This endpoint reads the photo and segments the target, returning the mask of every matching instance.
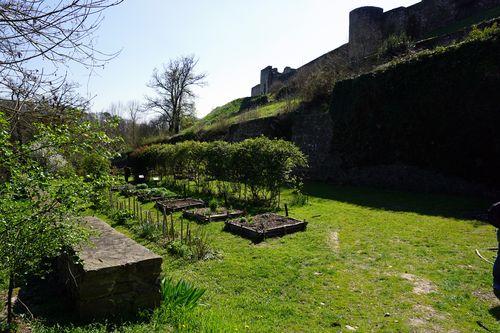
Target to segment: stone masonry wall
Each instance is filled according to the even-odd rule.
[[[500,40],[493,38],[485,41],[474,41],[440,52],[429,54],[395,66],[339,82],[334,89],[328,112],[326,106],[304,105],[296,112],[236,124],[218,133],[205,133],[196,139],[238,141],[262,135],[272,138],[280,138],[294,142],[309,158],[308,178],[340,184],[350,184],[383,187],[394,189],[476,195],[494,197],[500,188],[500,178],[497,171],[500,167],[499,153],[500,143],[496,124],[500,123],[498,88],[500,84],[498,51]]]
[[[441,28],[449,26],[454,23],[490,9],[500,7],[500,0],[424,0],[409,7],[401,7],[385,12],[380,7],[360,7],[350,12],[349,43],[322,56],[299,68],[296,73],[304,73],[318,65],[324,65],[326,60],[329,66],[347,68],[355,73],[359,72],[360,68],[365,67],[366,63],[365,58],[372,56],[376,53],[384,41],[392,35],[406,35],[416,41],[433,37],[433,33]],[[270,66],[261,71],[261,83],[253,88],[251,94],[255,96],[268,93],[274,82],[286,82],[295,75],[295,71],[289,75],[282,75]]]

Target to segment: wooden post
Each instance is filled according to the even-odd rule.
[[[173,240],[175,237],[175,230],[174,228],[173,217],[172,213],[170,213],[171,229],[171,235]]]
[[[181,227],[180,228],[180,238],[182,244],[183,242],[183,219],[181,216],[180,223]]]
[[[128,211],[132,210],[131,209],[131,199],[132,198],[128,197]]]
[[[288,206],[285,202],[285,212],[287,218],[289,215]]]
[[[173,240],[175,237],[174,220],[174,216],[173,218],[172,213],[170,213],[170,230],[172,238]]]
[[[167,230],[166,229],[166,216],[164,212],[163,214],[162,229],[162,233],[164,238],[166,235]]]

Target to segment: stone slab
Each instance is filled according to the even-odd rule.
[[[160,295],[159,280],[161,272],[162,258],[114,229],[102,220],[92,217],[86,217],[83,222],[93,233],[91,237],[91,244],[80,247],[75,251],[82,264],[75,265],[68,261],[62,267],[62,274],[74,302],[75,308],[81,320],[89,320],[116,317],[124,317],[145,309],[152,309],[160,304]]]

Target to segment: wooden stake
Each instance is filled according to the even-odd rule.
[[[180,223],[181,226],[180,231],[180,238],[182,244],[183,241],[183,219],[181,216]]]
[[[171,235],[173,240],[175,237],[175,232],[173,219],[173,215],[171,212],[170,216],[171,226],[171,232],[172,234]]]
[[[162,229],[162,234],[164,238],[166,235],[167,230],[166,229],[166,218],[165,214],[163,214]]]

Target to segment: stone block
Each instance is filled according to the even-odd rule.
[[[84,224],[94,232],[91,238],[91,244],[79,248],[74,251],[81,261],[80,265],[75,265],[66,260],[65,264],[60,265],[60,274],[64,279],[78,315],[84,321],[114,317],[123,317],[134,314],[141,310],[152,309],[160,304],[160,295],[159,280],[161,272],[162,258],[114,229],[106,223],[96,218],[89,217],[84,219]]]

